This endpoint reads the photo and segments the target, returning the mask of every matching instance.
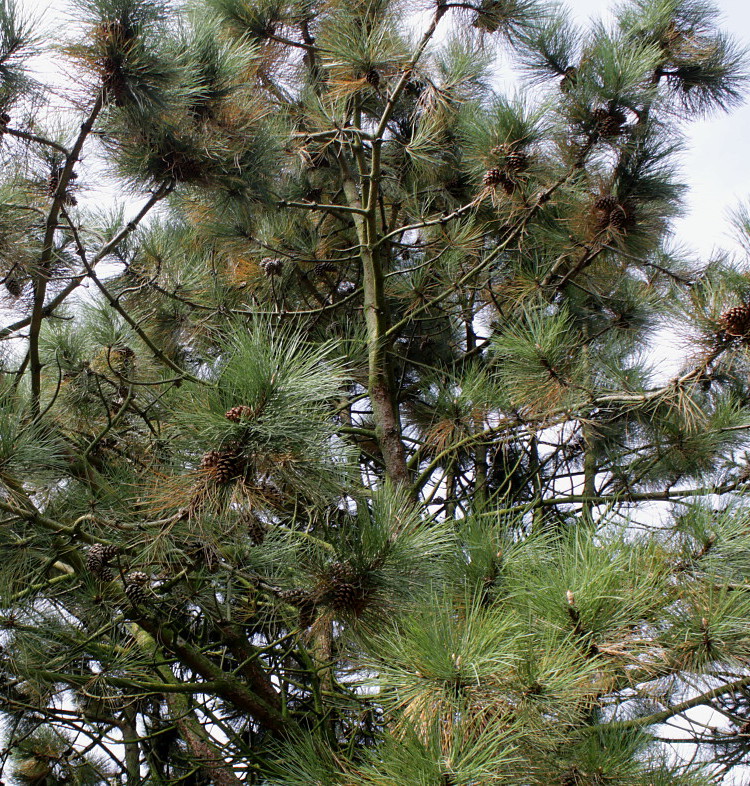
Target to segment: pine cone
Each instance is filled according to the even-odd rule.
[[[125,584],[124,592],[129,601],[135,606],[145,604],[148,597],[146,592],[140,584],[130,582]]]
[[[48,196],[53,197],[56,192],[58,187],[61,170],[59,167],[53,167],[48,177],[47,188],[47,192]]]
[[[125,582],[124,591],[127,597],[133,605],[137,605],[146,603],[148,596],[144,586],[149,580],[149,575],[142,571],[132,571],[126,575]]]
[[[54,166],[51,171],[48,179],[47,188],[47,193],[49,197],[54,197],[60,184],[60,178],[64,167],[58,166]],[[71,182],[77,179],[77,174],[72,172],[69,177],[69,182],[68,187],[62,197],[62,204],[68,206],[74,206],[78,203],[76,197],[71,193],[70,188]]]
[[[265,538],[266,532],[266,528],[262,522],[253,514],[248,514],[245,518],[247,525],[248,534],[251,540],[254,545],[261,545]]]
[[[330,564],[327,568],[325,577],[322,583],[322,589],[321,596],[334,610],[354,612],[359,611],[364,600],[363,588],[354,568],[347,562],[338,561]]]
[[[218,484],[225,484],[234,479],[239,473],[239,457],[235,449],[229,448],[218,451],[216,450],[207,451],[202,458],[200,468]]]
[[[86,560],[86,569],[95,574],[99,573],[103,565],[103,561],[101,556],[103,548],[102,544],[95,544],[90,547]]]
[[[314,265],[313,271],[316,276],[321,276],[326,273],[333,273],[337,272],[338,268],[334,263],[330,262],[322,262]]]
[[[6,112],[0,112],[0,132],[7,126],[11,119],[10,115]]]
[[[503,170],[496,167],[486,171],[484,178],[484,184],[494,188],[498,185],[501,185],[507,194],[512,194],[516,187],[515,181]]]
[[[212,450],[204,454],[201,460],[200,468],[206,470],[210,470],[215,468],[219,460],[221,455],[220,451]]]
[[[89,549],[86,560],[86,566],[89,571],[100,578],[104,581],[109,581],[113,579],[112,571],[108,569],[108,564],[119,552],[118,547],[111,544],[105,544],[97,543],[92,545]]]
[[[609,213],[620,205],[617,198],[611,195],[606,195],[597,199],[594,203],[595,209],[601,211]]]
[[[629,216],[625,209],[621,206],[619,206],[609,214],[608,226],[617,229],[623,229],[628,225]]]
[[[484,185],[493,187],[502,183],[507,176],[502,170],[496,167],[494,167],[486,171],[483,179]]]
[[[354,570],[350,564],[346,562],[336,561],[327,566],[326,573],[327,581],[332,584],[347,583],[353,582],[356,575]]]
[[[8,275],[4,281],[5,286],[9,294],[14,298],[20,297],[23,291],[24,285],[24,281],[20,278],[13,275]]]
[[[613,195],[606,195],[595,200],[594,207],[598,213],[595,224],[598,229],[606,229],[610,228],[620,230],[627,228],[631,222],[632,216],[626,205],[621,204]]]
[[[519,172],[525,170],[528,165],[528,155],[522,151],[515,151],[508,153],[505,159],[505,166],[508,171],[515,172]]]
[[[720,321],[723,329],[727,335],[742,338],[748,337],[750,333],[750,303],[731,308],[721,314]]]
[[[616,109],[609,109],[597,108],[592,114],[596,131],[602,136],[607,138],[617,136],[622,132],[622,128],[627,119],[626,115],[620,110]]]
[[[249,419],[254,417],[254,411],[252,407],[245,405],[238,405],[231,408],[225,413],[225,417],[229,420],[235,422],[239,422],[243,419]]]
[[[335,584],[326,597],[329,604],[333,609],[343,611],[356,611],[362,600],[362,590],[356,585],[348,582]]]
[[[374,68],[370,68],[365,75],[366,82],[377,90],[380,84],[381,79],[378,71]]]
[[[283,261],[280,259],[270,258],[264,258],[261,263],[261,267],[264,273],[268,277],[274,277],[282,274],[283,268]]]
[[[310,604],[314,605],[311,593],[302,588],[292,588],[294,589],[284,590],[278,593],[279,599],[293,606],[300,608]]]

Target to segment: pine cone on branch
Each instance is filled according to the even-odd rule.
[[[327,273],[333,273],[337,272],[338,268],[334,263],[330,262],[322,262],[316,264],[313,269],[314,274],[317,276],[321,276]]]
[[[125,584],[124,591],[126,596],[133,605],[141,605],[146,603],[148,596],[145,586],[149,579],[148,575],[142,571],[131,571],[125,578]]]
[[[291,588],[293,589],[283,590],[278,593],[279,599],[292,606],[299,607],[313,602],[311,593],[302,588]]]
[[[244,419],[251,419],[256,414],[253,408],[247,405],[238,405],[231,408],[225,413],[225,417],[229,420],[235,422],[239,422]]]
[[[339,561],[329,565],[320,586],[319,593],[326,603],[334,610],[357,614],[363,608],[365,600],[365,593],[361,581],[353,567],[348,563]]]
[[[516,184],[508,175],[505,171],[497,167],[493,167],[486,172],[483,179],[485,186],[495,188],[500,184],[507,193],[510,194],[514,191]]]
[[[729,336],[741,338],[746,338],[750,337],[750,303],[733,307],[722,313],[719,320],[723,330]]]
[[[212,481],[219,485],[225,484],[236,478],[240,473],[240,458],[236,449],[232,448],[226,448],[221,450],[211,450],[205,453],[202,458],[200,467]]]
[[[610,109],[598,108],[593,111],[592,116],[596,132],[601,136],[607,138],[611,138],[621,134],[627,117],[620,109]]]
[[[9,294],[16,299],[20,297],[23,292],[25,283],[21,277],[11,272],[4,280],[3,282]]]
[[[522,151],[513,151],[508,153],[505,159],[505,166],[508,171],[513,172],[520,172],[525,170],[528,166],[529,159],[528,154]]]
[[[102,581],[110,581],[115,577],[112,571],[109,567],[109,563],[119,552],[119,548],[111,544],[105,544],[97,543],[92,545],[89,549],[86,560],[86,567],[91,573]]]
[[[631,226],[633,222],[633,218],[632,213],[627,204],[621,203],[614,195],[605,195],[598,198],[594,203],[594,221],[596,229],[601,230],[611,229],[618,230],[625,230]]]
[[[261,267],[265,276],[269,278],[279,276],[283,271],[283,261],[279,259],[267,257],[261,261]]]
[[[381,78],[379,72],[374,68],[369,68],[365,75],[365,79],[369,85],[370,85],[376,90],[380,87]]]

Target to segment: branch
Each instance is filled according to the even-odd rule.
[[[83,256],[82,260],[89,277],[106,298],[109,303],[125,320],[150,349],[154,356],[175,372],[179,374],[181,378],[200,384],[207,384],[202,380],[198,379],[181,368],[158,348],[133,317],[121,306],[119,302],[109,291],[97,276],[91,265]]]
[[[713,699],[725,694],[739,690],[750,685],[750,675],[733,682],[718,687],[659,712],[647,716],[595,726],[587,727],[585,731],[595,731],[603,729],[617,731],[648,726],[660,723],[674,716],[700,705],[707,704]]]
[[[67,157],[70,155],[70,151],[62,145],[54,141],[34,134],[11,128],[5,127],[1,133],[28,141],[39,143],[52,148],[60,152]]]
[[[32,417],[36,418],[39,414],[41,390],[41,370],[42,366],[39,354],[39,339],[44,313],[44,304],[49,273],[48,268],[53,256],[54,246],[54,236],[72,172],[86,140],[92,129],[95,121],[103,106],[104,98],[101,90],[88,117],[82,125],[77,139],[67,156],[65,164],[59,176],[57,187],[47,219],[41,254],[39,261],[39,271],[34,284],[34,300],[30,323],[29,340],[29,368],[31,388],[31,407]]]

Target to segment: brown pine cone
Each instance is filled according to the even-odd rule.
[[[225,484],[237,477],[240,471],[240,458],[236,449],[231,447],[220,450],[210,450],[204,454],[201,461],[200,468],[208,477],[218,484]]]
[[[261,267],[264,273],[268,277],[274,277],[282,274],[283,268],[283,261],[280,259],[270,258],[264,258],[261,263]]]
[[[514,172],[519,172],[525,170],[528,165],[528,154],[522,151],[513,151],[508,154],[505,159],[505,166],[507,170]]]
[[[225,414],[226,418],[234,422],[238,422],[244,419],[251,419],[254,415],[254,411],[252,407],[245,405],[238,405],[229,409]]]
[[[320,276],[327,273],[333,273],[337,272],[338,268],[334,263],[330,262],[322,262],[314,265],[313,271],[316,276]]]
[[[602,136],[607,138],[616,136],[620,134],[627,119],[626,115],[620,109],[611,109],[597,108],[592,113],[596,131]]]
[[[299,608],[313,602],[311,593],[302,588],[292,588],[294,589],[284,590],[278,593],[278,598],[288,604]]]
[[[611,195],[604,195],[596,200],[594,203],[594,209],[605,212],[610,212],[620,205],[617,198]]]
[[[356,611],[362,600],[362,589],[355,584],[346,582],[348,583],[338,583],[329,592],[327,598],[330,605],[333,609],[343,611]]]
[[[5,286],[9,294],[14,298],[20,297],[24,288],[24,282],[21,278],[11,274],[9,274],[4,281]]]
[[[730,336],[745,338],[750,334],[750,304],[744,304],[742,305],[733,307],[722,313],[719,320],[725,333]]]
[[[215,468],[219,459],[221,454],[220,451],[210,450],[205,453],[202,458],[200,465],[201,469],[211,469]]]
[[[134,606],[145,604],[148,597],[146,592],[140,584],[130,582],[125,584],[124,592],[126,596]]]
[[[89,549],[86,560],[86,566],[89,571],[103,580],[108,582],[112,577],[112,573],[108,568],[108,564],[119,552],[118,547],[111,544],[105,544],[97,543],[92,545]]]
[[[486,171],[483,179],[484,185],[493,187],[502,183],[507,176],[502,170],[496,167],[494,167]]]

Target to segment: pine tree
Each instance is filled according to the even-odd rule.
[[[747,661],[750,656],[750,463],[750,276],[744,259],[691,260],[672,236],[685,187],[678,170],[684,124],[740,103],[748,59],[703,0],[625,0],[611,23],[580,31],[561,8],[535,0],[435,3],[417,13],[399,0],[205,0],[185,5],[159,0],[74,0],[74,24],[54,44],[72,79],[67,91],[35,80],[29,59],[46,46],[10,0],[0,0],[0,271],[6,319],[0,374],[0,575],[3,761],[18,783],[389,786],[709,784],[750,758]],[[692,731],[698,754],[687,764],[670,748],[670,727],[697,708],[717,709],[725,725]],[[498,50],[523,74],[518,96],[499,93],[492,86]],[[650,363],[645,352],[666,324],[682,342],[682,356]],[[118,208],[103,209],[90,194],[104,176],[118,196]],[[740,208],[735,225],[750,252],[750,216]]]

